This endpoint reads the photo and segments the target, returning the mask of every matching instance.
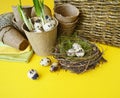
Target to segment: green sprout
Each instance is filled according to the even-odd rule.
[[[19,4],[20,3],[17,7],[21,17],[23,20],[25,24],[29,30],[30,31],[34,30],[33,29],[33,25],[30,18],[27,18],[27,17],[24,12],[22,8],[22,5],[21,0],[19,0]]]
[[[22,8],[22,4],[21,0],[19,0],[19,3]]]
[[[44,6],[44,0],[33,0],[34,5],[36,14],[39,18],[40,16],[40,18],[42,22],[42,24],[45,24],[45,19]]]

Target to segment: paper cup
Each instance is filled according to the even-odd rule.
[[[44,5],[44,9],[45,15],[53,16],[52,15],[50,8],[46,5]],[[31,17],[36,17],[35,11],[34,7],[32,8]]]
[[[26,49],[29,43],[28,42],[14,27],[10,26],[6,27],[4,27],[0,32],[0,41],[4,42],[3,43],[8,45],[17,49],[22,50]]]
[[[40,56],[46,56],[51,55],[52,51],[52,50],[54,47],[56,41],[57,33],[57,27],[58,23],[56,19],[54,20],[56,20],[56,24],[54,28],[52,30],[45,32],[40,32],[42,33],[36,32],[38,33],[34,32],[30,32],[28,31],[26,26],[25,25],[24,23],[22,27],[22,28],[24,31],[33,49],[36,54]]]
[[[79,9],[78,9],[74,6],[70,4],[66,3],[64,3],[64,4],[56,6],[54,9],[55,14],[54,12],[55,16],[59,22],[73,22],[78,18],[80,11],[79,13]]]

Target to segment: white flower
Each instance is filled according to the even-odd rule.
[[[45,57],[46,58],[42,58],[40,62],[40,65],[45,66],[49,66],[51,64],[51,60],[49,58]]]
[[[67,56],[75,56],[75,50],[72,48],[67,51]]]

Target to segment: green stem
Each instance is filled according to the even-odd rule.
[[[19,4],[18,7],[17,7],[20,14],[24,22],[29,30],[30,31],[34,30],[33,29],[33,26],[31,21],[28,19],[27,18],[23,11],[21,6]]]

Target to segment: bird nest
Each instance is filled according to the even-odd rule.
[[[81,73],[87,71],[87,70],[95,68],[98,63],[102,62],[100,61],[105,62],[106,60],[101,56],[103,55],[103,51],[98,48],[95,44],[93,44],[86,40],[76,36],[69,37],[67,36],[68,37],[64,36],[60,36],[62,37],[58,38],[58,42],[54,49],[53,54],[55,58],[59,61],[61,68],[66,69],[64,70],[69,70],[76,73]],[[82,57],[71,56],[67,56],[67,55],[66,51],[72,47],[73,43],[77,43],[81,45],[85,52],[85,55]]]

